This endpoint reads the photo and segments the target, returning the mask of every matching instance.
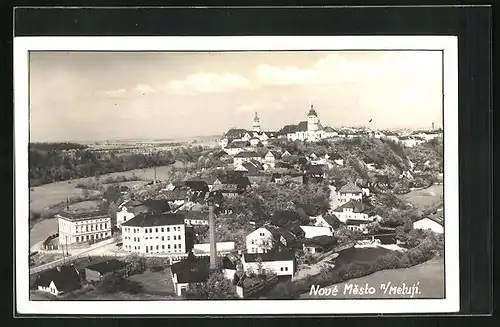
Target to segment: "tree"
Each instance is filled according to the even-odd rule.
[[[195,283],[189,284],[188,288],[186,292],[186,296],[190,298],[205,299],[233,299],[237,297],[233,283],[228,279],[224,275],[221,270],[216,270],[210,274],[208,280],[204,283]]]

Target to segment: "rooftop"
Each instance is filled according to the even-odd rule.
[[[86,220],[93,219],[106,218],[110,218],[108,213],[109,212],[100,210],[98,211],[79,212],[65,211],[61,211],[59,214],[60,217],[69,220],[73,221]]]
[[[81,287],[80,277],[79,273],[73,265],[62,266],[53,268],[43,272],[38,275],[35,282],[37,286],[49,287],[50,283],[53,282],[59,291],[66,292],[72,291],[77,289]]]
[[[162,214],[141,214],[129,220],[122,224],[122,226],[133,227],[151,227],[158,226],[179,225],[183,225],[185,217],[184,214],[170,213]]]
[[[352,182],[348,182],[347,184],[340,188],[339,192],[342,193],[362,193],[362,190]]]
[[[354,210],[352,211],[355,213],[361,213],[365,211],[366,211],[367,207],[364,203],[354,200],[351,200],[346,203],[335,209],[333,210],[336,212],[343,212],[344,210],[349,208]]]
[[[244,261],[247,262],[257,262],[257,261],[259,257],[261,258],[263,262],[276,261],[290,261],[295,259],[295,253],[292,249],[288,251],[276,251],[264,253],[251,253],[253,254],[245,253],[244,256]]]

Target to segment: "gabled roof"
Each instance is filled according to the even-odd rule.
[[[185,219],[203,220],[207,220],[209,219],[208,215],[208,211],[198,211],[190,210],[188,211],[178,211],[177,213],[184,215]]]
[[[338,212],[343,212],[343,210],[349,208],[353,209],[353,212],[356,213],[362,213],[367,210],[367,206],[361,202],[355,200],[351,200],[346,203],[340,206],[333,211]]]
[[[262,165],[259,163],[255,164],[257,163],[250,162],[246,162],[241,165],[247,170],[247,171],[251,173],[255,173],[259,171],[262,171],[263,169]]]
[[[304,238],[303,243],[310,246],[314,246],[327,247],[335,245],[337,243],[337,239],[333,237],[324,235],[320,235],[322,236],[317,236],[309,239],[305,239]]]
[[[362,190],[352,182],[348,182],[348,183],[341,188],[340,188],[339,192],[342,193],[362,193]]]
[[[170,211],[170,207],[167,201],[166,200],[156,199],[147,199],[140,205],[133,208],[133,210],[136,208],[145,207],[148,213],[149,212],[159,214]]]
[[[271,154],[276,158],[280,158],[281,156],[281,151],[275,150],[270,150],[266,155],[267,157],[267,154]]]
[[[97,210],[98,211],[79,212],[65,211],[61,211],[59,215],[61,217],[72,221],[85,220],[92,219],[107,218],[109,217],[109,213],[107,211]]]
[[[179,213],[169,213],[167,214],[141,214],[123,223],[122,226],[130,227],[153,227],[158,226],[179,225],[183,225],[185,217]]]
[[[281,129],[280,133],[283,134],[295,133],[297,129],[297,125],[286,125]]]
[[[235,157],[240,158],[254,158],[256,157],[260,158],[260,155],[254,151],[243,151],[235,155]]]
[[[248,131],[244,129],[232,128],[233,129],[229,129],[224,135],[225,137],[234,139],[243,137]]]
[[[40,273],[37,277],[35,283],[36,286],[49,287],[51,282],[55,282],[54,283],[58,291],[63,292],[69,292],[81,288],[81,282],[79,273],[73,265],[66,265],[64,266],[56,267]]]
[[[123,268],[127,266],[127,263],[120,261],[116,259],[111,259],[105,261],[94,264],[86,267],[86,269],[96,271],[103,275],[112,272],[114,272]]]
[[[336,132],[335,129],[331,128],[333,127],[327,126],[324,128],[325,133],[326,132]]]
[[[329,225],[333,227],[338,224],[339,224],[340,221],[337,216],[336,216],[332,214],[328,214],[328,215],[323,216],[323,218]]]
[[[290,261],[295,259],[295,253],[292,249],[288,251],[275,251],[264,253],[251,253],[253,254],[246,253],[244,254],[244,258],[245,262],[257,262],[259,257],[261,258],[263,262],[276,261]]]

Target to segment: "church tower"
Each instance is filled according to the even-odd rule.
[[[255,112],[255,116],[253,122],[253,131],[256,132],[260,133],[261,132],[260,121],[259,117],[258,116],[257,112]]]
[[[319,127],[319,120],[316,112],[312,104],[311,107],[311,108],[308,114],[307,126],[307,130],[313,132],[318,131]]]

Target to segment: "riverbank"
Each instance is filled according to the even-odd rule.
[[[414,294],[413,298],[426,298],[424,299],[444,298],[445,293],[444,282],[444,260],[441,256],[430,260],[422,264],[407,268],[384,270],[376,272],[372,274],[340,283],[327,286],[323,289],[332,288],[336,286],[339,291],[336,296],[328,296],[316,294],[305,293],[299,296],[299,299],[318,299],[322,298],[335,299],[354,299],[369,298],[373,299],[378,298],[385,299],[389,298],[394,299],[410,298],[412,294],[388,294],[390,291],[384,292],[379,285],[386,285],[390,282],[390,286],[400,286],[404,285],[411,288],[414,285],[418,286],[418,293]],[[350,285],[354,285],[363,286],[368,285],[373,287],[378,291],[374,294],[358,295],[350,293]]]

